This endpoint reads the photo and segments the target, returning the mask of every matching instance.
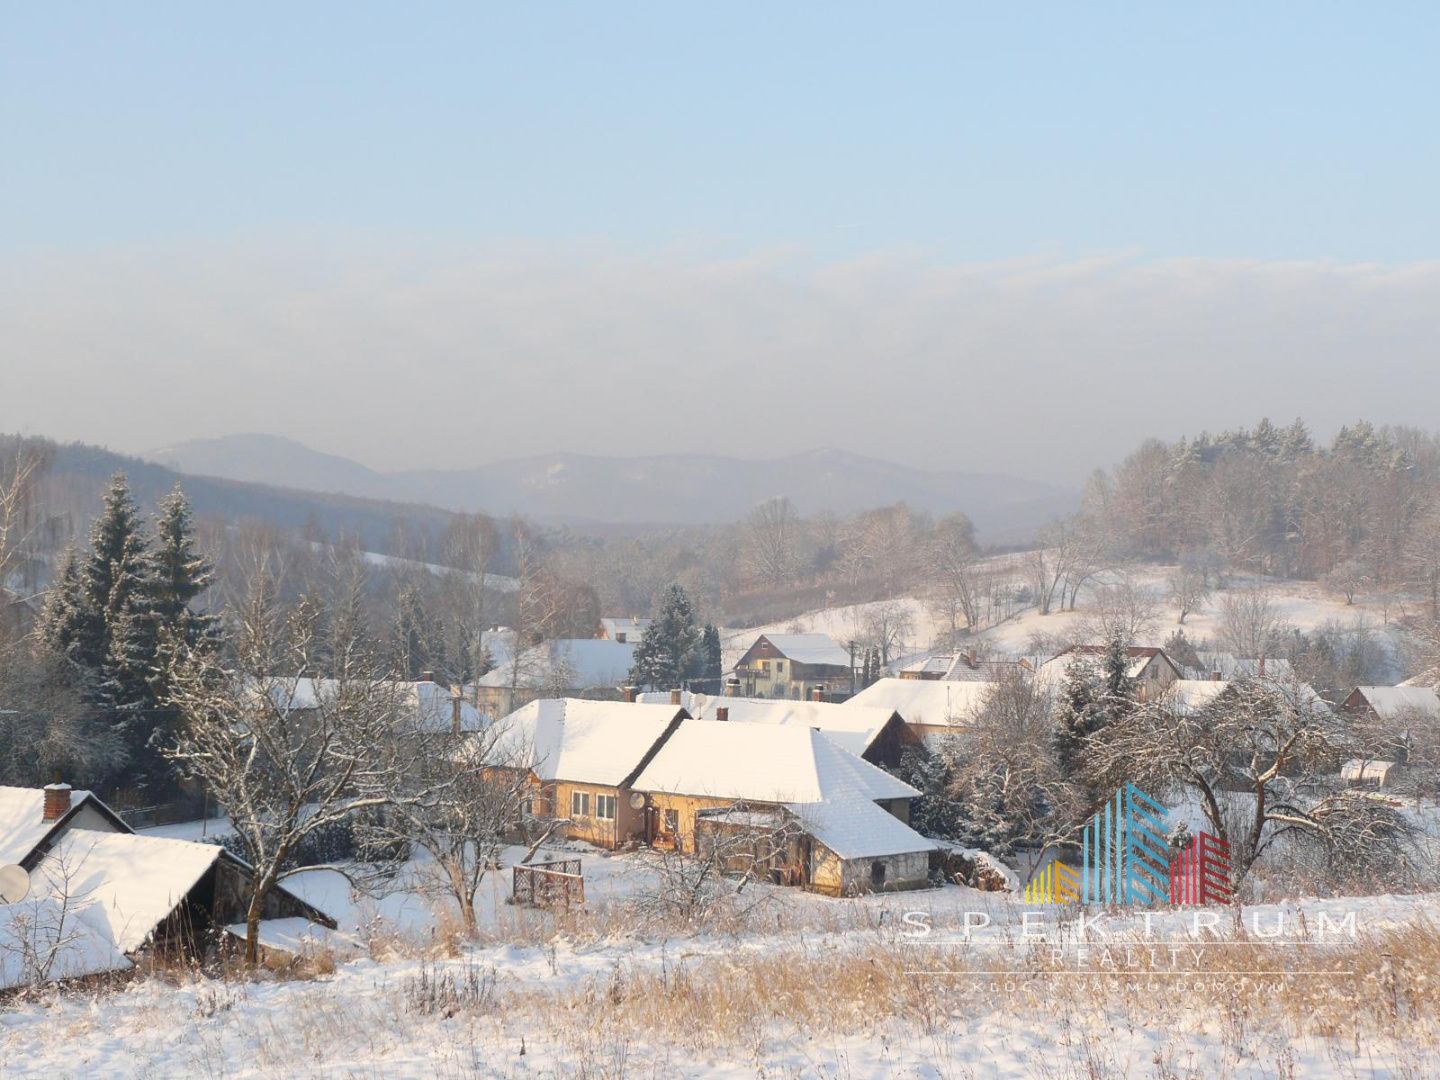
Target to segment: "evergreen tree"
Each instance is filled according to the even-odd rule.
[[[696,626],[693,607],[682,586],[673,583],[665,592],[658,611],[635,650],[633,665],[629,678],[631,683],[654,689],[667,689],[679,686],[694,668],[694,656],[701,643],[701,633]]]
[[[190,606],[213,582],[213,567],[195,549],[191,510],[179,484],[161,504],[154,557],[154,610],[162,639],[194,646],[217,643],[220,631],[218,617],[194,610]]]
[[[891,771],[899,779],[920,791],[921,796],[911,801],[909,824],[922,836],[942,839],[960,839],[966,831],[962,819],[960,803],[950,795],[954,775],[942,756],[931,753],[923,747],[908,747],[902,753],[899,765]]]
[[[707,623],[702,629],[698,646],[694,654],[694,666],[691,674],[692,678],[710,683],[719,683],[723,676],[723,650],[718,629],[712,624]]]
[[[443,624],[431,615],[418,588],[407,584],[401,591],[397,601],[396,623],[394,628],[398,670],[403,679],[419,680],[426,671],[434,672],[437,678],[445,682],[448,678]]]
[[[1086,738],[1103,726],[1105,719],[1105,684],[1100,672],[1087,658],[1076,656],[1068,666],[1056,713],[1054,747],[1062,775],[1073,780],[1081,774]]]

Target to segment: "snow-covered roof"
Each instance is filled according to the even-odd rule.
[[[859,799],[838,799],[816,804],[792,805],[805,831],[844,860],[870,858],[935,850],[936,844],[916,832],[889,812],[872,802]]]
[[[924,655],[901,666],[900,671],[915,674],[930,674],[941,678],[950,668],[957,658],[954,654],[931,654]]]
[[[1098,670],[1102,670],[1105,660],[1106,647],[1098,645],[1079,645],[1065,651],[1042,664],[1037,670],[1037,675],[1056,687],[1067,677],[1073,665],[1078,662],[1086,663]],[[1158,657],[1166,656],[1161,649],[1154,647],[1131,647],[1126,650],[1128,662],[1125,673],[1127,678],[1138,679],[1149,664]]]
[[[19,864],[55,829],[59,821],[43,821],[44,790],[40,788],[24,788],[0,786],[0,865]],[[89,791],[71,791],[71,810],[93,797]]]
[[[258,928],[258,942],[263,948],[298,956],[305,956],[323,952],[330,953],[343,960],[361,956],[364,950],[362,943],[352,935],[343,931],[331,929],[303,917],[294,916],[260,920]],[[247,925],[241,923],[226,927],[226,932],[243,941],[247,934]]]
[[[456,707],[458,702],[460,726],[462,732],[478,731],[483,723],[483,718],[473,705],[462,698],[456,698],[449,687],[426,681],[418,681],[406,687],[402,694],[414,710],[419,730],[430,733],[448,733],[453,731]]]
[[[478,680],[481,687],[508,688],[513,684],[528,689],[583,689],[620,685],[626,682],[634,662],[635,641],[620,642],[602,639],[556,639],[527,649],[510,662],[496,667]]]
[[[913,787],[841,748],[820,732],[804,726],[689,720],[681,723],[632,784],[636,789],[687,795],[775,803],[811,803],[848,798],[867,800],[910,798],[919,794]]]
[[[225,852],[220,846],[127,833],[108,833],[74,830],[61,837],[32,874],[32,887],[38,894],[53,897],[69,896],[71,904],[78,903],[103,916],[109,926],[111,938],[122,952],[131,953],[143,946],[151,934]]]
[[[600,623],[608,639],[617,640],[622,633],[627,641],[633,643],[638,642],[642,639],[652,622],[652,618],[642,617],[601,617]]]
[[[1391,719],[1408,712],[1417,712],[1432,716],[1440,716],[1440,696],[1434,688],[1418,686],[1361,686],[1356,689],[1378,716],[1384,719]]]
[[[1223,694],[1231,685],[1229,681],[1205,679],[1181,679],[1174,682],[1166,693],[1163,700],[1179,715],[1186,716],[1196,713],[1207,707]]]
[[[499,764],[530,767],[542,781],[559,780],[615,786],[628,778],[681,710],[671,705],[623,703],[566,698],[535,700],[496,722],[491,732],[482,736],[491,759]]]
[[[112,938],[107,921],[97,912],[63,904],[47,894],[0,906],[0,991],[41,982],[57,981],[129,969],[133,965]]]
[[[825,702],[695,696],[687,707],[697,719],[716,720],[718,709],[726,708],[729,722],[800,726],[817,730],[850,753],[859,756],[864,753],[894,715],[894,711],[881,708]]]
[[[906,723],[940,727],[967,724],[994,684],[989,682],[882,678],[843,703],[842,708],[878,708],[899,713]]]
[[[1196,670],[1198,678],[1208,678],[1217,671],[1223,680],[1233,680],[1243,678],[1261,678],[1277,680],[1288,680],[1294,678],[1294,668],[1288,659],[1268,657],[1264,658],[1243,658],[1227,652],[1203,651],[1196,652],[1200,663]]]
[[[1369,759],[1351,759],[1342,766],[1341,773],[1342,779],[1350,781],[1373,780],[1382,783],[1386,781],[1391,771],[1397,769],[1397,763],[1389,760]]]
[[[338,679],[285,676],[271,676],[256,684],[256,693],[267,693],[278,710],[311,710],[335,701],[341,690],[341,683]],[[450,732],[453,725],[453,695],[450,688],[427,680],[395,683],[401,704],[410,708],[420,730],[434,732]],[[481,713],[461,698],[461,731],[477,731],[483,724]]]
[[[826,634],[816,633],[790,634],[767,634],[762,635],[782,655],[791,661],[809,664],[849,667],[851,663],[850,653]]]

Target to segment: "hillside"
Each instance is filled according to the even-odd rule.
[[[787,495],[803,515],[823,511],[842,514],[903,501],[916,509],[938,514],[960,510],[970,517],[984,540],[999,543],[1025,539],[1049,519],[1074,509],[1078,496],[1065,489],[1001,474],[924,470],[829,449],[769,460],[748,460],[716,455],[680,454],[622,457],[560,453],[495,462],[474,468],[378,473],[348,459],[320,453],[292,440],[260,435],[236,435],[177,444],[146,456],[183,472],[425,503],[465,512],[519,513],[549,522],[581,526],[592,523],[717,523],[739,519],[764,500]]]

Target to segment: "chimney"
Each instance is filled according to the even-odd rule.
[[[725,722],[729,720],[729,710],[727,706],[720,706],[716,708],[715,719],[720,722]]]
[[[1221,681],[1221,672],[1217,670],[1211,671],[1211,681]]]
[[[622,692],[623,700],[628,703],[636,703],[638,694],[637,686],[628,685],[621,688]]]
[[[724,687],[724,696],[734,698],[740,696],[741,683],[738,677],[732,676],[726,680]]]
[[[811,696],[811,700],[815,702],[825,702],[825,690],[822,684],[812,687]]]
[[[681,705],[682,691],[677,688],[670,691],[670,704],[677,707]]]
[[[71,805],[71,786],[62,782],[57,782],[44,787],[44,805],[42,821],[47,822],[53,822],[58,820],[70,811]]]
[[[452,733],[457,736],[461,734],[462,730],[462,698],[457,688],[452,688]]]
[[[427,682],[435,682],[435,672],[428,670],[420,672],[420,681]]]
[[[978,667],[978,658],[976,650],[972,648],[968,652],[967,657],[969,666],[973,669]]]

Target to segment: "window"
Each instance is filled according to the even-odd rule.
[[[571,818],[584,818],[590,816],[590,794],[586,792],[572,792]]]
[[[664,812],[664,832],[672,834],[677,833],[679,828],[678,810],[672,809],[666,809]]]
[[[784,661],[778,659],[775,663],[775,672],[777,677],[782,677],[784,672]]]
[[[526,818],[534,816],[533,807],[533,801],[529,798],[522,800],[520,807],[521,816]]]
[[[616,815],[616,797],[612,795],[598,794],[596,798],[596,818],[606,820],[614,820]]]

